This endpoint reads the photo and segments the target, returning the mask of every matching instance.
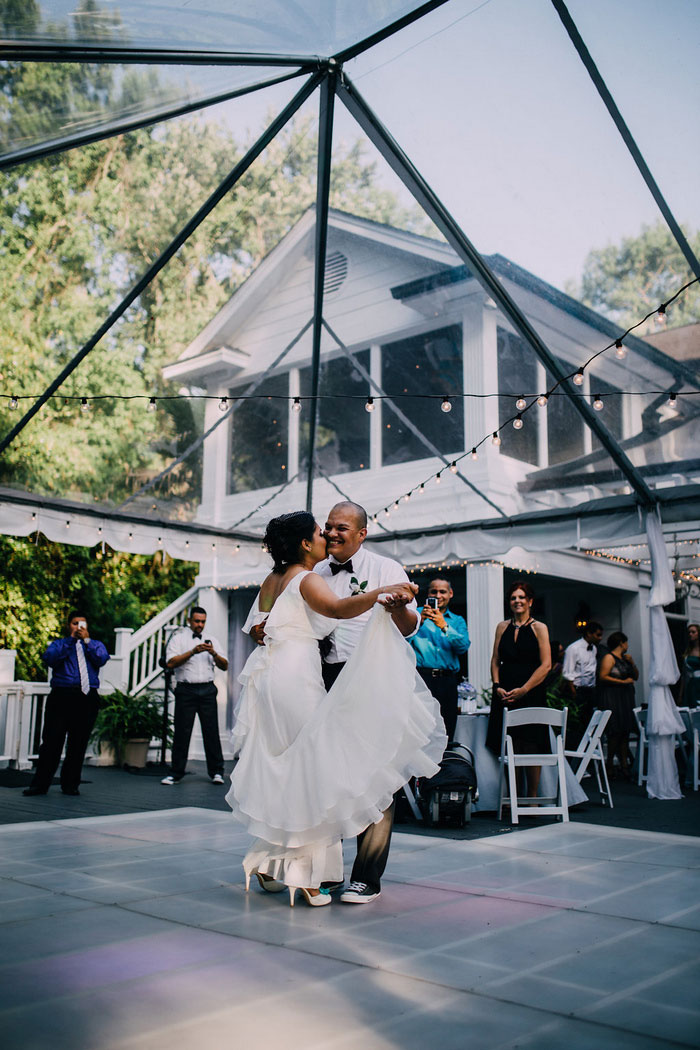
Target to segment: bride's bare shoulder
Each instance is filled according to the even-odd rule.
[[[269,612],[272,608],[279,595],[283,592],[290,581],[303,570],[298,566],[292,566],[284,573],[270,573],[261,586],[260,591],[259,602],[260,610],[264,612]]]

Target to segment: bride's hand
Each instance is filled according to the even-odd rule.
[[[409,604],[414,598],[418,591],[417,585],[409,583],[402,583],[384,587],[377,601],[387,609],[394,609]]]

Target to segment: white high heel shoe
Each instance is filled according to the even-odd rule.
[[[330,893],[322,889],[318,894],[312,895],[307,888],[289,886],[290,906],[294,908],[295,896],[297,889],[301,892],[308,904],[313,907],[318,907],[331,904],[332,900]]]
[[[250,878],[252,873],[257,877],[260,887],[267,892],[274,893],[282,892],[287,887],[284,883],[279,881],[268,875],[261,873],[258,870],[253,872],[247,872],[245,876],[245,891],[249,892]]]

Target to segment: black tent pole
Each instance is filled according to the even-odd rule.
[[[170,260],[185,242],[249,168],[323,80],[324,74],[319,72],[308,79],[304,85],[195,214],[180,231],[163,252],[151,265],[104,322],[65,367],[0,443],[0,454],[6,449],[67,378],[113,326]]]
[[[320,372],[320,353],[323,319],[323,302],[326,258],[333,127],[334,104],[337,75],[335,64],[332,59],[321,87],[320,96],[320,115],[316,204],[314,297],[314,312],[312,334],[311,388],[306,509],[311,512],[312,506],[316,433],[319,408],[318,396]]]
[[[470,271],[488,292],[543,364],[560,384],[562,390],[621,471],[644,505],[653,505],[656,501],[645,480],[601,423],[587,401],[574,395],[570,383],[561,367],[504,286],[496,277],[446,208],[354,86],[343,76],[337,86],[338,96],[429,217],[441,231]]]
[[[700,262],[688,242],[652,174],[614,99],[590,54],[563,0],[551,0],[572,42],[644,180],[685,258],[695,275],[700,279]]]

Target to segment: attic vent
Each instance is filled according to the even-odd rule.
[[[348,262],[346,256],[338,250],[327,254],[326,261],[324,283],[324,296],[329,296],[339,290],[347,275]]]

